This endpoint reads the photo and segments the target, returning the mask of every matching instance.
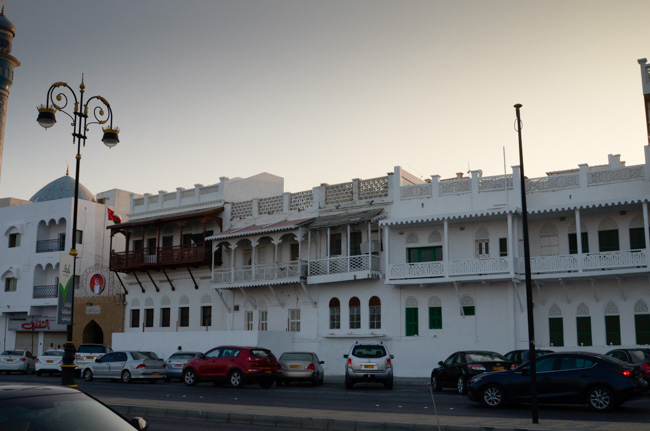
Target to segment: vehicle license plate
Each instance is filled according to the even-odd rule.
[[[183,364],[173,364],[173,367],[177,368],[181,368]]]
[[[495,366],[494,368],[493,366],[493,371],[505,370],[504,369],[504,367],[502,366]]]
[[[367,369],[374,369],[375,367],[375,366],[370,364],[370,365],[367,364],[362,366],[364,367],[362,368]]]
[[[7,362],[13,362],[13,359],[7,359]]]
[[[273,371],[270,370],[266,370],[263,372],[269,374]]]
[[[87,355],[86,359],[88,360],[92,360],[94,358],[92,357],[88,357]]]
[[[47,360],[47,363],[52,363],[55,361],[49,360]]]
[[[157,376],[160,374],[158,372],[154,372],[153,374],[152,372],[152,376]]]
[[[299,365],[290,365],[289,368],[294,369],[298,369],[299,367]]]

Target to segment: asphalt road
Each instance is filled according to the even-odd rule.
[[[237,390],[226,386],[216,387],[211,383],[200,383],[192,388],[178,382],[151,384],[143,381],[126,384],[104,380],[84,381],[78,378],[77,383],[80,389],[96,397],[112,397],[163,400],[183,402],[211,402],[223,404],[274,406],[349,411],[411,413],[418,414],[436,414],[454,416],[482,416],[512,418],[531,418],[530,406],[511,406],[497,410],[490,410],[450,390],[432,395],[427,385],[400,385],[396,383],[393,390],[387,390],[379,385],[357,385],[351,390],[345,390],[342,382],[326,381],[325,385],[317,387],[297,384],[263,389],[253,383]],[[647,422],[650,409],[650,396],[641,399],[628,402],[615,411],[606,413],[595,413],[582,406],[539,406],[539,419],[627,422]],[[60,384],[60,376],[11,375],[1,374],[0,382],[22,382]]]

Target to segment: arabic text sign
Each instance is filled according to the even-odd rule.
[[[73,286],[74,282],[73,272],[74,268],[74,257],[65,252],[62,252],[60,257],[59,284],[57,323],[67,325],[72,323]]]
[[[58,325],[55,317],[47,316],[27,316],[29,317],[15,318],[9,318],[9,320],[7,329],[11,331],[37,331],[42,332],[65,331],[66,329],[65,325]]]

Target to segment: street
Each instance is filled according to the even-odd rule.
[[[357,385],[351,390],[345,390],[342,382],[332,379],[326,380],[325,385],[319,387],[297,384],[286,387],[263,389],[254,384],[235,389],[225,386],[216,387],[210,383],[201,383],[193,387],[189,387],[180,382],[151,384],[144,381],[126,384],[104,380],[85,381],[76,379],[80,389],[98,398],[125,398],[176,401],[180,403],[193,402],[227,404],[250,406],[271,406],[346,411],[422,414],[453,416],[476,416],[525,419],[531,417],[530,406],[522,405],[511,405],[499,410],[490,410],[452,391],[434,393],[435,407],[428,385],[395,385],[394,390],[387,390],[376,384]],[[539,411],[540,424],[545,420],[568,420],[626,422],[647,422],[650,409],[650,396],[628,402],[615,411],[607,413],[595,413],[582,406],[540,406]],[[60,385],[60,376],[10,375],[2,374],[0,382],[24,382]]]

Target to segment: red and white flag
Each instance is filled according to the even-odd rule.
[[[108,214],[108,220],[114,222],[114,224],[118,224],[122,222],[121,217],[120,215],[109,208],[107,208]]]

